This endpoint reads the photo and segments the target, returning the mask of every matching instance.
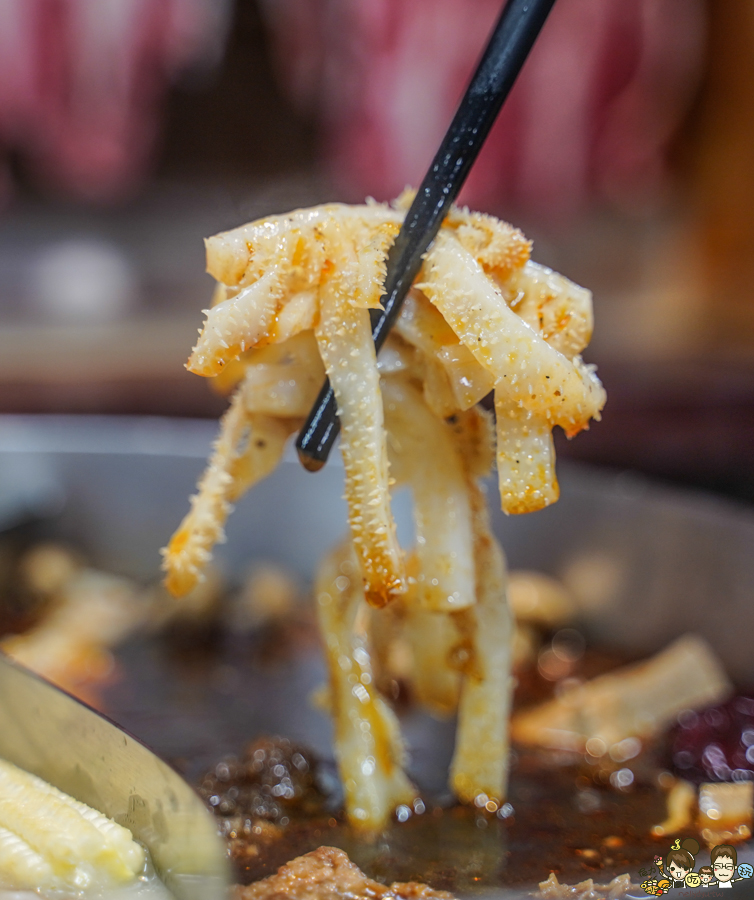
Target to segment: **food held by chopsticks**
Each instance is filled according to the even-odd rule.
[[[449,213],[378,361],[368,311],[380,308],[387,250],[399,230],[407,202],[404,196],[392,206],[374,203],[358,206],[332,204],[264,219],[207,240],[208,271],[218,280],[215,301],[187,366],[192,371],[236,387],[206,471],[188,513],[165,550],[166,584],[176,596],[190,591],[200,579],[234,502],[278,464],[288,437],[300,427],[327,373],[340,411],[350,538],[324,562],[317,583],[317,601],[330,672],[329,701],[335,720],[336,750],[352,824],[378,828],[397,805],[411,801],[416,793],[403,771],[404,754],[399,729],[371,671],[370,651],[377,650],[378,618],[396,614],[412,645],[416,684],[438,685],[423,692],[428,705],[458,711],[459,725],[450,783],[459,800],[501,806],[506,788],[512,630],[504,555],[490,529],[482,483],[496,456],[502,509],[509,514],[539,510],[559,498],[551,430],[557,425],[572,437],[599,416],[606,395],[593,370],[579,357],[592,332],[591,294],[566,279],[529,261],[530,244],[518,230],[490,216],[455,208]],[[398,545],[389,488],[403,483],[413,492],[416,545],[410,554]],[[476,403],[492,390],[495,395],[496,421]]]

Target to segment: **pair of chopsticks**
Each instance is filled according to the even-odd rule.
[[[370,310],[374,343],[379,352],[421,267],[423,257],[438,232],[450,206],[457,196],[555,1],[551,0],[508,0],[484,50],[481,60],[444,138],[405,218],[400,231],[388,254],[385,287],[381,310]],[[327,379],[297,440],[298,457],[308,471],[317,471],[324,465],[340,429],[335,398]]]

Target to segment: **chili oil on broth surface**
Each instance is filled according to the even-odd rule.
[[[368,839],[345,822],[330,755],[326,715],[311,708],[309,691],[325,677],[312,599],[286,570],[258,561],[241,587],[229,590],[217,575],[202,586],[203,593],[171,608],[171,617],[149,590],[155,619],[148,628],[149,638],[134,637],[116,649],[116,678],[101,685],[100,708],[151,745],[195,782],[224,829],[239,883],[250,883],[274,873],[277,867],[321,845],[342,847],[367,874],[386,882],[416,880],[461,893],[484,887],[532,887],[554,870],[563,884],[576,883],[593,876],[599,883],[646,865],[656,849],[650,829],[665,819],[665,794],[656,777],[667,764],[650,759],[655,747],[645,740],[643,756],[620,763],[635,774],[630,786],[613,786],[608,762],[524,747],[514,748],[509,794],[504,805],[455,806],[443,785],[453,738],[452,721],[438,721],[422,712],[410,666],[379,684],[389,698],[415,755],[408,772],[423,798],[401,806],[377,840]],[[645,679],[619,677],[626,661],[610,651],[591,648],[576,630],[574,601],[563,585],[539,573],[512,571],[509,596],[516,617],[514,718],[552,702],[567,680],[593,685],[609,670],[633,696],[643,695]],[[661,665],[699,668],[698,646],[689,660],[682,645],[659,654]],[[242,751],[253,733],[288,734],[317,747],[320,759],[293,741],[259,739]],[[653,692],[643,702],[658,710]],[[213,760],[206,777],[196,777]],[[235,750],[237,759],[221,759]],[[684,834],[696,834],[688,822]],[[687,687],[694,679],[679,679]]]
[[[200,792],[218,817],[229,844],[237,883],[250,884],[275,873],[278,867],[323,845],[341,848],[370,877],[383,882],[418,881],[437,889],[463,894],[484,888],[532,888],[554,871],[562,883],[577,883],[591,877],[602,883],[645,866],[656,850],[650,829],[665,818],[665,795],[655,779],[659,769],[652,760],[643,763],[630,790],[615,789],[606,777],[600,780],[593,764],[565,762],[556,755],[521,748],[514,752],[508,800],[497,812],[453,803],[449,794],[423,789],[421,756],[409,771],[420,787],[422,799],[398,809],[396,817],[377,835],[369,838],[344,821],[339,793],[334,789],[331,763],[320,761],[304,747],[284,740],[259,738],[240,754],[220,761],[197,780]],[[616,663],[612,657],[589,651],[574,670],[575,675],[599,673]],[[554,686],[532,673],[526,679],[526,701],[550,697]],[[426,722],[440,745],[448,740],[440,723]],[[402,721],[417,714],[409,699],[398,712]],[[281,654],[281,641],[270,636]]]

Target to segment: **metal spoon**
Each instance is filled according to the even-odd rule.
[[[36,775],[130,829],[136,839],[148,847],[158,876],[178,900],[220,900],[225,897],[229,871],[226,849],[213,818],[187,783],[144,745],[89,707],[0,654],[0,757]]]

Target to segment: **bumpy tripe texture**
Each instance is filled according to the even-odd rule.
[[[131,883],[143,869],[145,860],[143,848],[134,841],[130,831],[40,779],[0,759],[0,887],[19,890],[108,888]]]
[[[459,713],[458,735],[450,782],[459,799],[492,807],[505,801],[512,634],[504,556],[489,527],[482,482],[496,458],[501,504],[507,514],[539,510],[558,499],[551,431],[558,424],[571,437],[598,417],[606,396],[594,371],[578,357],[592,333],[591,294],[529,259],[530,245],[518,230],[491,217],[454,208],[444,222],[378,361],[371,338],[369,310],[380,305],[387,250],[398,231],[409,197],[392,204],[327,205],[260,220],[207,240],[208,271],[219,281],[211,308],[187,368],[215,380],[221,390],[236,388],[208,466],[186,516],[164,552],[167,585],[176,596],[188,592],[200,578],[235,501],[279,462],[288,436],[300,427],[327,372],[338,402],[350,532],[348,541],[325,561],[317,581],[317,602],[330,671],[329,702],[335,721],[335,741],[350,821],[365,828],[379,828],[397,805],[410,802],[416,792],[403,771],[404,754],[397,722],[376,688],[391,676],[386,636],[401,633],[412,652],[414,696],[437,714]],[[410,553],[399,547],[390,504],[390,487],[403,484],[412,489],[416,545]],[[496,421],[476,403],[494,389]]]

